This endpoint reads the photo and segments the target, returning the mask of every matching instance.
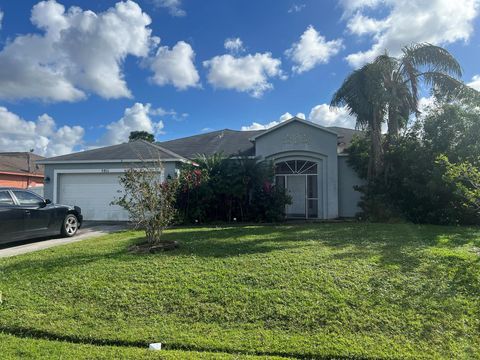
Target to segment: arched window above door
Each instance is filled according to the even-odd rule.
[[[290,160],[288,161],[280,162],[275,165],[275,174],[278,175],[303,174],[317,174],[317,163],[309,161],[303,160]]]

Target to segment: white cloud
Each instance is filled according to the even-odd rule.
[[[475,75],[472,77],[472,81],[467,84],[469,86],[478,91],[480,91],[480,75]]]
[[[32,8],[31,21],[44,34],[29,34],[17,36],[0,51],[0,98],[10,99],[34,98],[49,101],[75,101],[86,97],[86,93],[94,93],[106,98],[131,97],[131,93],[126,84],[122,69],[123,62],[127,56],[146,57],[159,40],[151,35],[151,29],[147,28],[151,20],[134,1],[118,2],[114,7],[100,13],[73,7],[66,11],[64,6],[53,0],[39,2]]]
[[[30,151],[32,148],[36,154],[42,155],[47,157],[61,155],[72,152],[74,148],[81,144],[84,133],[84,129],[79,126],[63,126],[58,128],[53,118],[46,114],[39,116],[36,121],[30,121],[23,119],[16,114],[11,112],[6,107],[0,107],[0,151]]]
[[[355,128],[356,118],[350,115],[348,111],[345,107],[331,107],[327,104],[321,104],[312,108],[309,115],[309,120],[317,124],[327,127],[333,126],[349,128]]]
[[[393,55],[399,55],[403,46],[419,42],[427,42],[439,45],[443,45],[460,41],[468,41],[473,31],[473,21],[478,14],[479,0],[460,0],[456,1],[448,0],[367,0],[344,0],[343,4],[346,18],[352,15],[355,10],[355,15],[350,19],[347,25],[350,31],[358,35],[370,35],[373,44],[370,49],[348,55],[346,60],[354,67],[358,67],[371,60],[388,49]],[[376,18],[365,16],[363,12],[365,8],[378,9],[388,14],[384,17]]]
[[[179,41],[171,50],[166,46],[160,47],[153,59],[149,59],[150,65],[150,69],[154,72],[154,76],[152,78],[153,82],[159,85],[171,84],[180,90],[184,90],[190,87],[198,87],[200,78],[194,64],[195,54],[191,46],[187,43],[183,41]]]
[[[266,124],[262,124],[255,122],[248,126],[243,126],[241,127],[241,131],[262,130],[264,130],[275,126],[287,120],[291,119],[294,116],[288,112],[286,112],[279,117],[279,120],[273,121],[270,122]],[[305,120],[305,114],[301,113],[297,113],[296,117]]]
[[[349,115],[348,111],[345,107],[333,108],[326,104],[321,104],[312,108],[308,117],[308,121],[327,127],[334,126],[350,128],[355,128],[355,117]],[[273,121],[266,124],[262,124],[254,122],[250,125],[241,127],[241,131],[258,130],[262,130],[270,128],[279,124],[293,117],[293,115],[287,112],[280,116],[279,120]],[[305,114],[301,113],[297,113],[296,117],[306,120]]]
[[[182,0],[154,0],[154,3],[156,6],[168,9],[170,15],[177,17],[182,17],[186,15],[186,11],[181,8],[182,2]]]
[[[242,57],[235,57],[229,54],[218,56],[202,63],[208,70],[207,78],[209,83],[216,88],[233,89],[242,92],[246,92],[255,97],[260,97],[268,90],[272,89],[273,85],[268,81],[274,77],[284,78],[280,67],[282,62],[279,59],[273,58],[271,53],[257,53],[253,55],[249,54]]]
[[[342,48],[342,40],[340,39],[330,41],[326,41],[325,37],[319,34],[319,33],[313,26],[309,26],[301,36],[299,42],[293,44],[292,47],[285,52],[286,54],[295,64],[291,69],[296,73],[302,73],[310,70],[320,64],[328,62],[332,56],[336,55]]]
[[[242,40],[241,39],[237,37],[238,38],[227,38],[224,43],[224,46],[226,50],[231,52],[234,53],[239,53],[245,51]]]
[[[106,132],[98,141],[99,145],[112,145],[127,142],[131,131],[146,131],[155,135],[161,134],[164,127],[163,121],[154,121],[150,117],[163,112],[156,109],[152,109],[151,104],[136,103],[131,107],[125,109],[124,116],[117,121],[111,123],[106,126]]]
[[[306,6],[305,4],[294,4],[289,8],[288,13],[297,13],[302,11]]]
[[[347,23],[347,27],[352,34],[359,35],[374,34],[384,29],[388,26],[388,20],[379,20],[368,17],[363,15],[358,11]]]
[[[359,10],[367,8],[373,8],[377,6],[385,0],[340,0],[341,5],[344,9],[345,13],[344,15],[348,15],[351,14],[357,10]]]

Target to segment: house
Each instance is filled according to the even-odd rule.
[[[286,207],[287,218],[307,218],[332,219],[340,217],[353,217],[358,211],[359,193],[354,190],[354,186],[363,183],[348,165],[344,151],[357,131],[349,129],[335,127],[327,128],[295,117],[267,130],[249,131],[222,130],[158,143],[149,143],[141,140],[42,160],[37,163],[45,165],[45,196],[56,202],[68,204],[75,204],[81,207],[86,220],[128,220],[127,213],[121,208],[110,203],[122,190],[117,178],[129,167],[161,160],[164,165],[163,176],[176,176],[182,163],[189,162],[200,154],[211,155],[217,153],[222,153],[227,156],[250,156],[262,160],[272,160],[275,166],[275,180],[277,184],[286,187],[292,197],[292,204]]]
[[[43,186],[44,170],[42,165],[36,165],[36,161],[44,159],[44,157],[28,152],[4,152],[0,154],[0,186],[23,188],[38,188]]]

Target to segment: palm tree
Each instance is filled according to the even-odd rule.
[[[474,95],[475,91],[459,80],[462,75],[462,71],[458,62],[446,49],[427,43],[422,43],[404,47],[400,57],[391,57],[386,53],[377,57],[374,61],[351,73],[334,95],[331,101],[331,106],[346,106],[350,113],[357,117],[357,128],[367,129],[371,139],[371,148],[369,168],[369,180],[373,179],[382,171],[383,161],[383,153],[381,127],[386,119],[388,126],[387,147],[398,139],[400,130],[406,127],[411,114],[419,115],[419,88],[422,83],[432,89],[437,96],[448,98],[455,98]]]
[[[375,63],[369,63],[351,73],[344,81],[342,85],[333,96],[331,102],[331,107],[345,106],[351,115],[355,116],[357,120],[356,127],[367,131],[370,137],[371,143],[370,157],[368,173],[369,180],[373,179],[381,172],[383,153],[381,135],[381,127],[384,120],[387,103],[386,94],[382,85],[382,72],[379,64]]]
[[[400,130],[406,127],[409,116],[413,113],[417,115],[420,113],[418,106],[419,100],[419,88],[422,83],[433,90],[439,95],[449,97],[459,95],[466,86],[459,79],[462,75],[462,69],[456,59],[444,48],[427,43],[421,43],[403,47],[401,56],[397,58],[390,56],[386,53],[377,57],[374,61],[382,73],[383,86],[386,93],[387,101],[388,143],[393,142],[398,138]]]

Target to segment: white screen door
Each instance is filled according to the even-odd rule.
[[[287,206],[287,216],[294,217],[305,217],[306,195],[306,189],[305,176],[287,176],[287,188],[290,195],[292,199],[292,204]]]

